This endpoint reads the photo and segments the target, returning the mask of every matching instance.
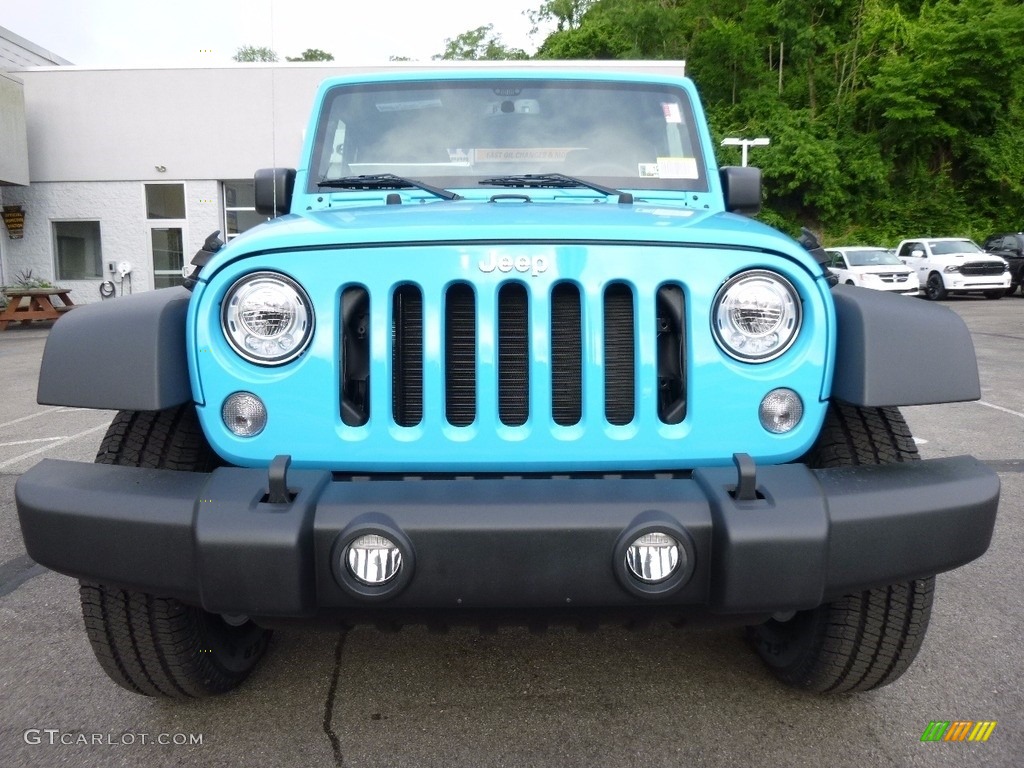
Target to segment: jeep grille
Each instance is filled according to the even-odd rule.
[[[391,329],[388,335],[391,387],[390,419],[398,426],[418,426],[426,408],[443,408],[446,421],[455,427],[472,425],[480,408],[495,408],[502,425],[521,426],[530,418],[532,349],[531,339],[545,338],[550,357],[551,385],[543,415],[562,427],[580,423],[585,385],[603,388],[605,420],[612,425],[630,424],[636,416],[636,342],[639,333],[657,330],[658,358],[658,415],[663,423],[680,423],[685,415],[683,293],[677,286],[662,286],[657,293],[657,318],[636,318],[634,289],[623,282],[611,283],[605,291],[601,305],[602,318],[594,318],[603,338],[603,381],[584,382],[584,322],[580,290],[574,283],[560,282],[552,288],[549,301],[537,302],[530,285],[510,280],[501,286],[493,302],[480,302],[470,283],[454,283],[444,291],[443,334],[443,403],[424,402],[424,371],[439,370],[425,361],[423,291],[418,285],[400,284],[392,290]],[[369,306],[373,299],[365,288],[352,287],[342,293],[340,408],[344,424],[362,427],[378,405],[369,402],[371,368]],[[493,375],[480,365],[480,329],[495,329],[495,388],[481,387],[477,377]],[[480,394],[494,391],[490,402],[479,402]],[[536,306],[548,305],[543,318]]]

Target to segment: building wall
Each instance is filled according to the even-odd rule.
[[[60,280],[61,285],[72,289],[72,299],[77,303],[90,303],[102,300],[98,287],[105,280],[113,280],[118,294],[153,289],[153,277],[149,226],[162,223],[146,219],[144,184],[138,181],[107,182],[64,182],[34,183],[29,187],[9,187],[3,190],[3,204],[22,204],[27,212],[23,239],[5,241],[3,251],[3,275],[7,283],[14,282],[21,273],[31,269],[33,276],[57,282],[52,221],[99,220],[104,277],[93,280]],[[222,228],[220,182],[213,180],[184,181],[187,224],[184,229],[186,264],[212,231]],[[117,276],[106,272],[106,263],[126,261],[132,266],[131,278],[121,283]]]
[[[64,67],[27,70],[19,73],[25,84],[31,178],[35,181],[69,181],[249,178],[257,168],[277,166],[296,167],[318,84],[326,77],[354,71],[358,68],[317,65],[285,65],[241,64],[222,68],[107,70],[88,70]]]
[[[144,183],[184,182],[187,220],[184,229],[184,252],[186,264],[213,230],[224,230],[221,181],[251,179],[255,169],[274,166],[297,167],[317,87],[327,77],[371,72],[503,67],[507,62],[412,62],[368,67],[338,66],[332,63],[244,64],[215,68],[135,69],[81,69],[73,67],[41,67],[17,71],[17,78],[23,79],[30,187],[0,186],[0,203],[23,205],[27,217],[23,240],[4,240],[0,247],[0,279],[11,283],[21,271],[31,269],[35,277],[56,280],[52,222],[64,220],[99,220],[103,263],[126,261],[132,265],[131,290],[138,291],[154,288],[149,223],[145,215]],[[561,67],[598,66],[663,71],[672,64],[653,62],[524,62],[521,66]],[[76,304],[100,300],[99,286],[112,276],[108,272],[98,279],[69,282]]]
[[[30,173],[32,182],[191,179],[250,179],[255,169],[275,166],[296,167],[317,88],[326,77],[386,71],[440,70],[507,66],[508,62],[433,62],[380,65],[373,67],[339,66],[332,63],[242,64],[217,68],[141,69],[82,69],[71,67],[41,68],[22,71],[28,124]],[[671,65],[646,62],[610,62],[615,69],[664,70]],[[542,62],[547,67],[600,66],[608,62]],[[522,62],[523,67],[541,62]]]
[[[25,238],[0,244],[0,278],[11,283],[27,269],[36,277],[57,281],[52,221],[99,220],[103,265],[128,261],[132,266],[130,289],[136,292],[154,288],[150,236],[151,221],[146,220],[144,184],[184,182],[186,199],[185,252],[186,264],[213,230],[224,230],[221,180],[251,179],[256,169],[276,165],[296,167],[317,87],[324,78],[351,69],[320,65],[292,65],[286,68],[254,64],[214,69],[84,70],[66,67],[29,69],[17,73],[24,81],[31,186],[0,188],[0,202],[21,205],[26,209]],[[72,289],[75,303],[100,301],[100,283],[113,278],[118,292],[129,287],[104,269],[104,275],[94,280],[59,281]]]

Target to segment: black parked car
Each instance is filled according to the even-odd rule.
[[[1006,295],[1012,295],[1024,281],[1024,233],[1002,233],[992,235],[985,240],[982,247],[988,252],[1006,259],[1010,265],[1012,276],[1012,285]]]

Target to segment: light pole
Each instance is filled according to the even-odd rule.
[[[735,138],[731,137],[722,139],[721,146],[740,146],[742,149],[742,166],[746,168],[748,159],[748,147],[757,146],[766,146],[770,144],[770,139],[766,137],[762,137],[751,139]]]

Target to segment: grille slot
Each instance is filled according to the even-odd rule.
[[[392,322],[392,413],[395,423],[401,426],[410,427],[419,424],[423,416],[423,304],[421,291],[413,285],[402,285],[394,292]]]
[[[560,283],[554,287],[551,297],[551,326],[552,418],[555,423],[562,426],[571,426],[579,423],[582,417],[582,325],[581,300],[578,287],[568,283]]]
[[[527,293],[523,284],[511,283],[501,288],[498,297],[498,369],[499,419],[508,426],[520,426],[527,421],[529,414],[529,317]]]
[[[604,297],[604,359],[605,381],[605,415],[608,422],[614,425],[626,425],[634,419],[635,375],[634,319],[633,295],[630,287],[617,282],[606,289]]]
[[[475,420],[476,412],[476,312],[474,292],[468,284],[460,283],[449,287],[446,293],[445,310],[445,409],[447,421],[454,426],[468,426]]]
[[[370,401],[369,294],[367,290],[359,285],[344,289],[341,299],[342,326],[341,331],[341,390],[340,405],[342,421],[349,426],[362,426],[368,421],[370,413]]]
[[[667,285],[659,288],[657,294],[658,414],[662,422],[668,424],[680,424],[685,417],[686,405],[684,309],[684,297],[681,287]]]

